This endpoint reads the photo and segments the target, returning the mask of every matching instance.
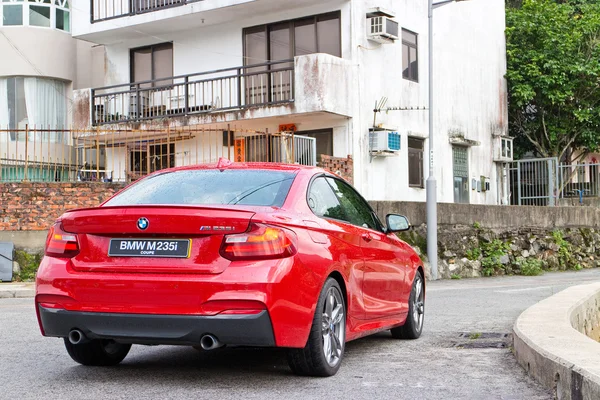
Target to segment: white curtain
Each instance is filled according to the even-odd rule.
[[[65,83],[54,80],[29,77],[25,77],[24,84],[25,100],[26,104],[28,121],[30,128],[60,130],[65,129],[66,125],[66,96]],[[56,143],[64,141],[65,136],[61,133],[50,133],[50,141]]]
[[[10,121],[9,120],[9,114],[8,93],[8,79],[4,78],[4,79],[0,78],[0,129],[8,129]]]

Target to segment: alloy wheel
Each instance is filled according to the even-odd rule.
[[[331,287],[327,292],[325,304],[323,305],[322,325],[323,350],[327,363],[332,367],[336,366],[340,361],[343,351],[345,343],[345,320],[344,303],[340,292],[336,287]]]

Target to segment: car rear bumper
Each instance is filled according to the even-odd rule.
[[[46,308],[38,304],[38,309],[40,320],[45,336],[60,337],[67,337],[71,330],[78,329],[89,339],[113,339],[122,342],[138,344],[154,344],[199,345],[201,337],[207,334],[213,335],[222,343],[228,345],[270,347],[275,346],[275,342],[271,320],[267,311],[262,311],[256,314],[242,314],[207,316],[131,314],[69,311],[62,309]]]

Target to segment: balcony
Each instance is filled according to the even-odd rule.
[[[91,21],[92,23],[128,16],[147,13],[174,7],[182,6],[204,0],[115,0],[108,2],[105,0],[92,0],[90,5]]]
[[[349,61],[326,54],[313,54],[298,57],[294,59],[218,70],[171,77],[158,80],[129,83],[93,89],[87,95],[79,90],[76,94],[74,119],[79,127],[124,123],[136,123],[159,119],[185,117],[185,124],[227,123],[231,121],[286,116],[293,114],[328,113],[347,117],[352,117],[354,70]],[[82,106],[89,110],[84,112]]]
[[[125,122],[137,122],[151,119],[236,110],[252,107],[269,106],[294,102],[294,72],[293,59],[247,66],[231,68],[154,80],[116,85],[92,90],[93,117],[92,124],[97,125]]]
[[[338,0],[177,0],[92,0],[88,1],[82,0],[72,11],[72,34],[75,38],[98,44],[111,45],[116,41],[144,39],[149,35],[166,36],[172,33],[206,28],[230,23],[237,27],[251,15],[268,15],[283,10],[289,11],[331,2],[338,5]]]

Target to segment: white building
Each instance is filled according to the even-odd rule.
[[[73,12],[73,37],[93,43],[100,58],[86,67],[89,73],[100,66],[104,73],[92,77],[102,83],[75,93],[75,127],[97,126],[97,130],[131,128],[142,130],[190,127],[224,133],[223,139],[207,140],[199,130],[171,144],[151,145],[151,133],[145,135],[146,148],[128,145],[121,135],[105,141],[107,160],[115,180],[126,179],[134,164],[149,164],[141,172],[151,170],[149,158],[160,154],[162,166],[180,165],[195,159],[189,154],[202,152],[202,161],[220,154],[231,156],[232,141],[256,133],[296,129],[299,137],[310,137],[308,148],[316,141],[317,159],[321,154],[353,160],[353,184],[370,200],[425,201],[425,181],[429,173],[428,130],[428,67],[427,0],[97,0],[77,2]],[[494,162],[502,151],[500,136],[507,133],[505,19],[504,0],[471,0],[442,7],[434,11],[435,91],[435,168],[440,202],[502,203],[504,182],[501,163]],[[368,132],[375,127],[399,133],[400,146],[385,140],[375,149]],[[251,155],[247,149],[256,143],[245,139],[245,160],[281,160],[263,153]],[[374,107],[382,99],[387,99],[384,108],[401,108],[375,114]],[[381,35],[371,35],[370,28],[382,21]],[[383,131],[383,138],[398,138]],[[234,131],[233,138],[227,138],[227,130]],[[144,134],[138,132],[136,138],[142,141]]]
[[[90,62],[91,45],[71,38],[72,15],[69,0],[4,0],[0,4],[0,158],[0,181],[11,181],[29,179],[52,181],[65,178],[69,169],[66,165],[72,156],[72,141],[63,131],[71,124],[70,118],[73,105],[72,92],[80,87],[89,87],[93,83],[78,68],[78,64],[84,66]],[[25,159],[31,162],[25,167]]]

